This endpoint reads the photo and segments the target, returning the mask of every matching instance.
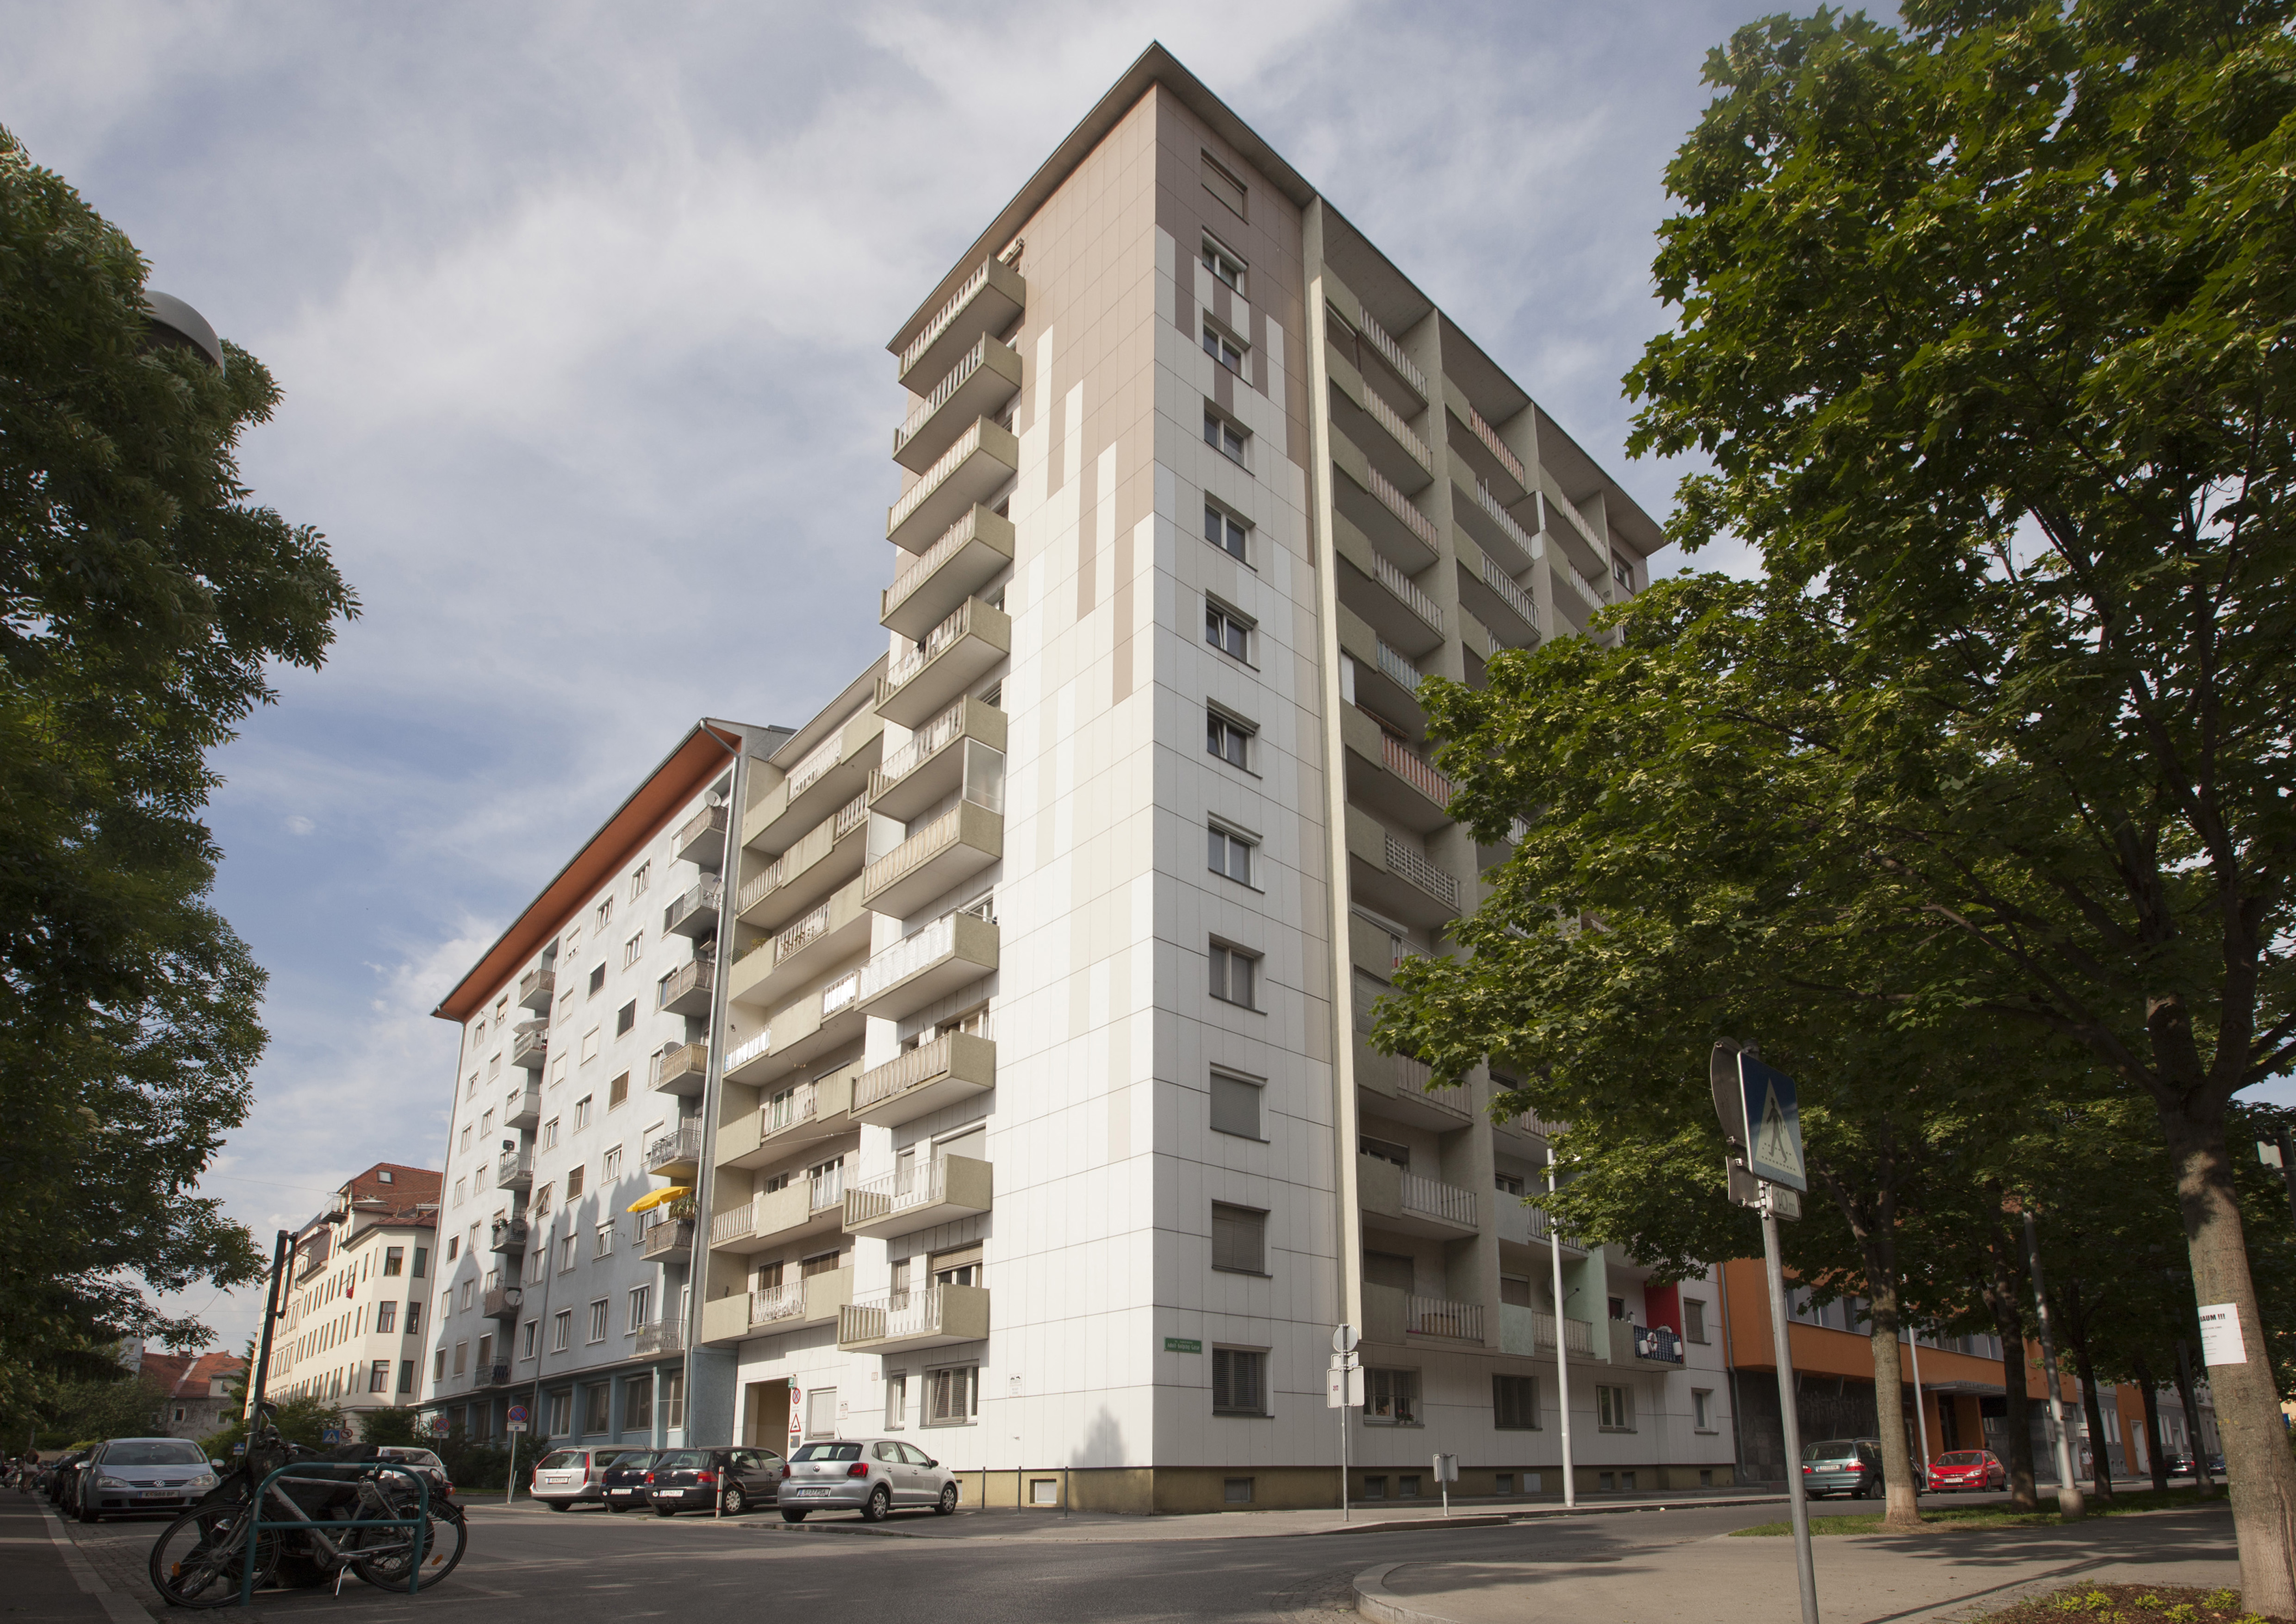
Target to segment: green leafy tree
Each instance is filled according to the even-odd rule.
[[[10,1128],[0,1154],[0,1407],[14,1403],[54,1376],[94,1374],[104,1344],[131,1332],[185,1348],[205,1340],[201,1327],[158,1314],[145,1292],[254,1280],[261,1262],[244,1231],[193,1193],[201,1170],[249,1107],[248,1076],[265,1042],[257,1014],[264,977],[209,899],[218,853],[200,816],[213,781],[207,759],[255,705],[272,698],[265,670],[274,662],[315,668],[356,603],[316,534],[251,501],[235,465],[240,437],[270,415],[279,394],[259,361],[227,344],[224,368],[186,347],[158,342],[144,311],[145,266],[127,239],[0,130],[0,1110]]]
[[[289,1441],[312,1448],[323,1448],[325,1432],[344,1426],[344,1415],[340,1407],[315,1396],[302,1395],[273,1404],[274,1423]],[[212,1457],[228,1457],[234,1448],[245,1441],[247,1435],[246,1417],[239,1415],[201,1443]]]

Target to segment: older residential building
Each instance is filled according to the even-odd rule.
[[[143,1354],[139,1352],[136,1372],[154,1388],[160,1406],[157,1431],[168,1436],[201,1439],[217,1431],[239,1413],[240,1402],[236,1395],[249,1362],[239,1355],[219,1351],[192,1355]]]
[[[352,1414],[414,1403],[442,1176],[437,1170],[381,1162],[353,1177],[294,1238],[284,1316],[275,1330],[266,1393],[273,1401],[304,1396],[324,1398]]]

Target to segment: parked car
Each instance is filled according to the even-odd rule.
[[[577,1448],[557,1449],[544,1457],[534,1469],[530,1485],[533,1497],[556,1512],[570,1511],[576,1504],[603,1504],[603,1473],[623,1456],[636,1452],[619,1448]]]
[[[89,1452],[86,1450],[74,1450],[67,1453],[45,1467],[38,1491],[45,1496],[51,1504],[62,1507],[72,1477]]]
[[[721,1509],[727,1514],[738,1514],[753,1505],[774,1504],[783,1476],[783,1461],[778,1454],[760,1448],[721,1447],[665,1451],[644,1477],[648,1499],[657,1516],[669,1517],[684,1510]]]
[[[603,1501],[608,1512],[619,1513],[645,1506],[650,1503],[646,1488],[647,1473],[661,1456],[660,1451],[635,1450],[623,1453],[603,1476]]]
[[[868,1521],[881,1521],[896,1507],[930,1508],[941,1516],[954,1513],[960,1497],[954,1473],[914,1446],[895,1439],[808,1441],[793,1451],[783,1477],[779,1499],[783,1520],[796,1523],[816,1510],[854,1510]]]
[[[1934,1457],[1930,1464],[1928,1488],[1934,1492],[1959,1492],[2006,1489],[2006,1472],[2004,1464],[1989,1451],[1982,1450],[1953,1451]]]
[[[399,1446],[380,1446],[377,1450],[377,1458],[381,1461],[409,1466],[423,1472],[430,1480],[430,1494],[435,1505],[442,1496],[452,1496],[454,1489],[443,1462],[434,1452],[426,1448]]]
[[[1814,1498],[1841,1493],[1862,1500],[1883,1489],[1883,1470],[1878,1439],[1830,1440],[1809,1444],[1803,1448],[1801,1469],[1805,1492]]]
[[[79,1466],[70,1491],[71,1513],[82,1522],[97,1522],[105,1515],[184,1511],[219,1481],[216,1467],[195,1441],[163,1437],[109,1439],[95,1448]]]

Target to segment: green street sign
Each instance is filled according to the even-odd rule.
[[[1201,1354],[1203,1346],[1200,1340],[1168,1336],[1162,1340],[1164,1351],[1190,1354]]]

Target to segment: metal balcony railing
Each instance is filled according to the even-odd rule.
[[[723,833],[728,822],[726,809],[723,805],[705,808],[680,828],[674,842],[674,849],[682,849],[694,841],[710,833]]]
[[[1523,553],[1527,560],[1536,556],[1538,550],[1531,537],[1493,493],[1478,479],[1473,488],[1473,496],[1478,504]]]
[[[808,1178],[808,1212],[817,1213],[830,1208],[841,1206],[845,1189],[844,1171],[841,1166]]]
[[[691,1043],[668,1046],[653,1055],[650,1062],[649,1087],[660,1087],[690,1076],[706,1078],[709,1050],[707,1038]]]
[[[955,950],[955,915],[940,919],[873,956],[860,972],[859,997],[870,997]]]
[[[646,1147],[644,1159],[646,1170],[650,1175],[665,1166],[697,1161],[701,1153],[702,1135],[701,1125],[696,1122],[686,1124],[656,1137]]]
[[[680,1350],[684,1346],[683,1325],[676,1320],[662,1319],[649,1322],[639,1326],[636,1333],[635,1354],[644,1356]]]
[[[664,1006],[688,992],[711,987],[715,960],[704,958],[693,960],[661,979],[658,984],[658,1007]]]
[[[897,533],[903,523],[981,447],[982,421],[976,420],[893,505],[888,517],[887,534]]]
[[[693,1234],[693,1224],[690,1218],[667,1218],[648,1224],[643,1233],[640,1250],[642,1258],[648,1261],[658,1261],[676,1257],[689,1250]]]
[[[529,1058],[538,1066],[546,1057],[548,1044],[546,1022],[537,1021],[521,1023],[515,1030],[512,1046],[512,1064],[521,1067]]]
[[[821,997],[821,1018],[825,1021],[853,1002],[859,995],[862,972],[857,970],[824,988]]]
[[[521,1006],[533,1007],[531,1001],[539,997],[545,1007],[554,990],[554,972],[553,969],[538,968],[526,973],[521,980],[518,998]]]
[[[1478,1341],[1483,1338],[1483,1307],[1480,1303],[1462,1302],[1410,1295],[1406,1300],[1406,1331],[1410,1334]]]
[[[1481,554],[1476,573],[1479,578],[1536,633],[1541,628],[1535,602],[1521,586],[1505,573],[1498,564],[1487,554]]]
[[[873,791],[879,793],[900,781],[963,734],[966,704],[961,700],[914,733],[909,742],[887,757],[873,776]]]
[[[1407,1172],[1401,1174],[1400,1204],[1404,1210],[1467,1227],[1477,1226],[1477,1200],[1475,1192]]]
[[[807,1081],[785,1094],[767,1100],[759,1108],[759,1131],[761,1139],[816,1119],[819,1105],[819,1088],[817,1081]]]
[[[746,912],[811,865],[803,863],[791,867],[792,852],[784,852],[742,887],[737,902],[737,912]],[[866,792],[856,796],[830,818],[832,845],[859,825],[866,816]]]
[[[1385,857],[1388,870],[1447,907],[1456,909],[1459,905],[1459,887],[1457,879],[1390,833],[1385,838]]]
[[[849,1220],[873,1223],[919,1207],[937,1203],[944,1198],[947,1186],[947,1158],[932,1157],[925,1167],[914,1167],[855,1185],[849,1193]]]
[[[772,964],[778,965],[818,939],[827,931],[831,921],[832,905],[825,901],[773,938]]]
[[[1359,332],[1388,365],[1423,398],[1429,398],[1428,383],[1423,373],[1405,354],[1397,340],[1386,332],[1366,309],[1360,312]]]
[[[1467,408],[1468,422],[1471,430],[1504,468],[1521,484],[1528,489],[1530,484],[1525,467],[1513,451],[1503,443],[1495,430],[1471,404]]]
[[[1632,1347],[1635,1357],[1679,1366],[1685,1362],[1681,1337],[1669,1327],[1636,1325],[1631,1328]]]
[[[716,909],[721,901],[723,885],[722,879],[717,876],[709,876],[667,906],[665,912],[665,930],[673,930],[679,923],[701,913]]]
[[[1374,467],[1367,469],[1370,493],[1386,507],[1431,551],[1439,551],[1435,524]]]
[[[967,303],[987,283],[989,274],[989,262],[985,261],[965,281],[899,356],[897,375],[905,375],[959,316]]]
[[[1410,749],[1394,734],[1382,733],[1383,760],[1388,768],[1439,806],[1447,808],[1456,790],[1452,781]]]
[[[963,637],[971,628],[973,601],[969,599],[929,632],[920,647],[905,654],[901,660],[890,665],[883,681],[883,692],[889,695],[914,678],[941,652]]]
[[[1431,470],[1431,455],[1425,442],[1404,422],[1400,415],[1374,390],[1366,389],[1365,392],[1365,411],[1423,467]]]
[[[868,865],[862,877],[862,895],[871,897],[955,843],[961,828],[964,802],[961,801],[897,846],[894,849]]]
[[[1562,1321],[1566,1352],[1592,1357],[1594,1351],[1594,1327],[1591,1322],[1567,1318]],[[1555,1345],[1555,1316],[1542,1310],[1533,1309],[1535,1345],[1551,1350]]]
[[[754,1197],[750,1202],[717,1213],[710,1218],[709,1241],[714,1247],[751,1236],[756,1231],[757,1206]]]
[[[1396,565],[1383,555],[1374,553],[1374,577],[1386,589],[1432,630],[1442,634],[1446,624],[1442,610]]]
[[[941,1327],[943,1314],[943,1290],[938,1286],[881,1294],[843,1306],[840,1311],[840,1343],[865,1342],[933,1333]]]
[[[1415,664],[1383,640],[1378,640],[1376,647],[1377,662],[1381,670],[1408,691],[1415,691],[1423,677]]]
[[[897,458],[905,445],[982,365],[990,340],[985,333],[931,391],[913,405],[903,424],[894,431],[892,452]]]
[[[532,1170],[530,1152],[522,1149],[502,1153],[497,1165],[497,1186],[522,1178],[530,1178]]]
[[[768,1288],[753,1290],[750,1295],[750,1324],[754,1326],[802,1317],[806,1308],[807,1295],[805,1281],[800,1280]]]
[[[1409,1055],[1398,1054],[1391,1057],[1398,1090],[1421,1096],[1464,1114],[1471,1113],[1469,1090],[1463,1085],[1454,1085],[1431,1090],[1426,1086],[1432,1077],[1431,1069],[1425,1062]],[[1368,1030],[1368,1021],[1360,1023]]]
[[[979,515],[983,510],[977,506],[971,507],[920,554],[904,554],[892,585],[884,593],[882,615],[889,616],[917,588],[931,579],[934,572],[976,537]]]
[[[787,787],[783,806],[794,801],[824,775],[841,761],[843,736],[840,731],[816,748],[796,765],[786,782]]]

